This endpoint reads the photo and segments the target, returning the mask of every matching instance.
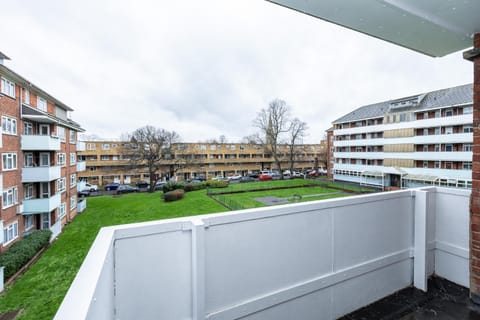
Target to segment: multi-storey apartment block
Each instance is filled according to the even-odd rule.
[[[160,174],[166,178],[174,176],[181,180],[186,180],[201,176],[208,179],[217,176],[247,175],[249,173],[258,172],[265,169],[276,169],[272,155],[265,152],[263,147],[259,145],[232,143],[177,143],[172,146],[169,158],[164,160],[164,167]],[[132,167],[130,162],[122,154],[122,145],[126,142],[110,141],[85,141],[86,149],[78,154],[80,160],[86,161],[86,171],[79,174],[80,179],[86,180],[94,184],[104,185],[111,182],[116,182],[129,184],[144,180],[148,181],[149,177],[146,169],[141,167]],[[318,164],[319,167],[325,167],[323,159],[325,155],[325,142],[318,144],[304,144],[296,146],[294,168],[300,171],[313,168]],[[282,169],[289,169],[287,147],[282,145]]]
[[[412,187],[426,185],[435,185],[471,188],[472,178],[473,108],[472,85],[470,84],[374,104],[361,107],[333,122],[333,138],[328,139],[329,146],[327,159],[334,158],[334,163],[329,173],[334,179],[390,188]]]
[[[77,198],[76,184],[77,180],[77,133],[82,130],[78,124],[69,119],[67,115],[72,109],[4,65],[3,60],[8,58],[0,52],[0,94],[1,132],[0,141],[1,159],[0,194],[1,198],[0,225],[2,229],[0,236],[1,249],[3,250],[20,237],[23,233],[38,229],[51,229],[55,233],[59,232],[62,226],[76,216]]]

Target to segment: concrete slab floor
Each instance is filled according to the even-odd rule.
[[[480,319],[480,306],[473,304],[469,298],[469,290],[463,287],[441,278],[437,277],[432,277],[428,282],[428,292],[426,293],[420,290],[410,287],[402,290],[372,304],[347,315],[341,318],[343,320],[369,320],[373,319],[390,320],[396,319],[407,320],[442,319],[443,320],[473,320]]]

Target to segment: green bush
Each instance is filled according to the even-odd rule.
[[[170,191],[176,190],[179,189],[184,189],[185,187],[185,183],[181,182],[169,182],[165,184],[164,184],[163,188],[163,192],[166,193]]]
[[[50,230],[38,230],[40,231],[35,231],[25,236],[20,240],[14,243],[7,251],[0,255],[0,266],[5,266],[4,275],[5,279],[8,279],[24,266],[39,250],[49,243],[51,232]]]
[[[185,189],[184,187],[185,192],[188,192],[197,190],[206,189],[207,187],[207,183],[205,182],[199,182],[201,183],[190,184],[190,183],[185,185]]]
[[[229,186],[228,181],[222,181],[210,180],[206,182],[207,186],[211,188],[225,188]]]
[[[182,189],[175,189],[175,190],[164,193],[163,196],[164,201],[168,202],[175,201],[182,199],[184,195],[185,191]]]

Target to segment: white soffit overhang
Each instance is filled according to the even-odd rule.
[[[473,46],[473,34],[480,32],[480,0],[266,0],[298,11],[384,40],[434,57],[439,57]]]

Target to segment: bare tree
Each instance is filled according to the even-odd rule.
[[[165,159],[167,154],[172,154],[171,149],[175,142],[179,141],[180,139],[179,135],[173,131],[172,132],[151,126],[146,126],[135,130],[132,134],[128,134],[128,139],[129,143],[125,143],[121,150],[124,158],[129,159],[130,165],[135,168],[144,167],[147,171],[149,175],[150,188],[150,192],[154,191],[155,185],[159,178],[162,167],[164,167],[168,159]]]
[[[282,137],[290,130],[290,109],[286,102],[279,99],[275,99],[269,103],[268,108],[261,110],[254,121],[254,124],[260,131],[258,138],[263,145],[266,152],[271,154],[278,170],[282,173],[281,162],[281,155],[279,147],[280,146]]]
[[[306,132],[308,128],[307,124],[295,117],[290,123],[290,127],[288,133],[288,156],[290,173],[293,173],[294,164],[296,159],[301,152],[296,152],[299,151],[296,147],[303,139],[306,135]]]

